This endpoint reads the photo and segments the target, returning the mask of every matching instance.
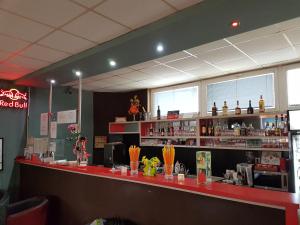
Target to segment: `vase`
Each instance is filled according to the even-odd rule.
[[[131,169],[130,174],[133,175],[137,175],[138,174],[138,170],[139,162],[137,161],[130,161],[130,167]]]
[[[170,180],[174,179],[173,178],[173,168],[174,168],[173,164],[164,164],[165,179]]]

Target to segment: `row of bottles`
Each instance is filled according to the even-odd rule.
[[[280,122],[277,114],[275,117],[275,123],[266,122],[265,125],[265,136],[288,136],[288,129],[287,120],[287,116],[284,117],[282,113],[281,115]]]
[[[161,122],[154,124],[152,122],[146,132],[147,136],[196,136],[196,121],[174,121],[172,122]]]
[[[259,105],[259,112],[261,113],[265,112],[265,105],[264,100],[262,95],[260,96]],[[226,100],[225,102],[224,100],[224,104],[222,108],[222,115],[224,116],[228,115],[228,108]],[[247,109],[247,114],[253,114],[254,112],[254,108],[252,106],[251,100],[249,100],[249,105]],[[239,101],[237,101],[237,104],[235,110],[235,115],[239,115],[243,112],[242,111],[239,105]],[[215,101],[212,108],[212,116],[217,116],[218,114],[218,110],[216,106],[216,105]]]

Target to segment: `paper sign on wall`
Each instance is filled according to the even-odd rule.
[[[48,134],[48,113],[41,113],[40,118],[40,135],[43,136],[47,136]]]
[[[50,125],[50,138],[57,138],[57,122],[51,122]]]
[[[104,144],[108,143],[107,142],[107,136],[95,136],[95,143],[94,147],[97,148],[104,148]]]
[[[72,123],[76,123],[76,110],[70,110],[66,111],[63,111],[57,112],[57,123],[60,124]]]
[[[48,138],[34,138],[34,153],[44,153],[48,151]]]

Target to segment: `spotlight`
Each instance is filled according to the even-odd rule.
[[[51,84],[55,84],[56,81],[52,79],[50,80]]]
[[[158,44],[156,47],[156,51],[159,52],[163,52],[164,50],[164,46],[162,44]]]
[[[109,60],[109,63],[111,67],[115,67],[117,65],[116,61],[112,60]]]
[[[79,77],[82,75],[82,72],[78,70],[76,72],[75,70],[75,75]]]
[[[231,26],[232,28],[236,28],[240,26],[240,21],[238,20],[235,20],[231,21]]]

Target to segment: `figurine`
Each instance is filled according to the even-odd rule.
[[[130,103],[131,103],[128,113],[130,114],[128,115],[133,115],[133,121],[137,120],[136,119],[135,116],[139,113],[140,101],[137,96],[136,94],[133,99],[130,99]]]

